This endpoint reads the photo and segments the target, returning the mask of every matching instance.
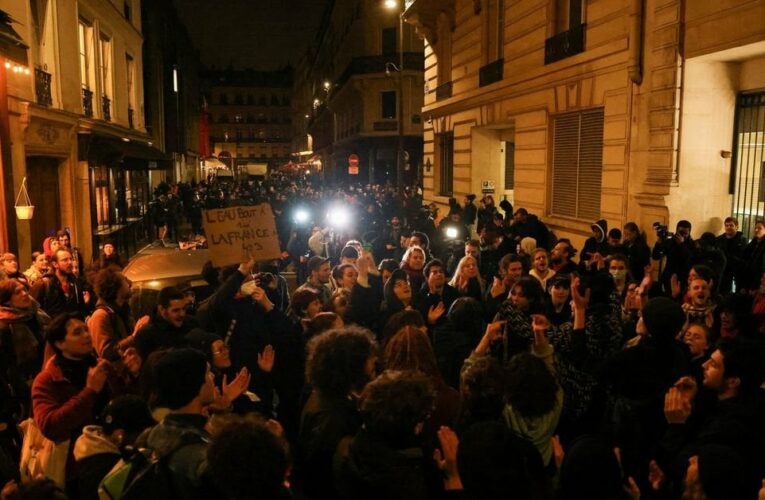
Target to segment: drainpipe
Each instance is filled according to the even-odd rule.
[[[628,71],[629,77],[632,82],[638,85],[642,84],[643,78],[642,64],[643,38],[643,24],[644,0],[632,0],[630,11],[629,48]]]

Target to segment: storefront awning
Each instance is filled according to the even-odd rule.
[[[11,25],[13,19],[4,11],[0,9],[0,56],[7,58],[19,64],[26,66],[28,65],[28,59],[27,52],[28,46],[14,29]]]
[[[134,141],[126,141],[120,138],[96,134],[79,134],[79,161],[87,161],[93,165],[103,165],[122,168],[126,170],[163,170],[172,168],[172,157],[156,148],[145,143]]]

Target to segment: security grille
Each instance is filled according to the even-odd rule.
[[[765,217],[765,92],[740,93],[737,98],[732,165],[730,177],[729,193],[733,195],[732,213],[739,220],[740,228],[746,236],[751,238],[755,222]]]

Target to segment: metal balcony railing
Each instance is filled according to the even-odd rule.
[[[52,75],[39,68],[35,68],[35,85],[36,99],[37,103],[43,106],[52,106],[52,98],[51,87]]]
[[[83,112],[85,116],[89,117],[93,117],[93,92],[86,88],[83,88],[82,90]]]
[[[108,96],[102,96],[102,114],[104,121],[111,121],[111,101]]]

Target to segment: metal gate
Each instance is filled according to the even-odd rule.
[[[729,190],[733,197],[732,215],[739,220],[740,230],[750,239],[756,221],[765,219],[765,91],[754,93],[740,93],[737,98],[733,144],[733,154]]]

